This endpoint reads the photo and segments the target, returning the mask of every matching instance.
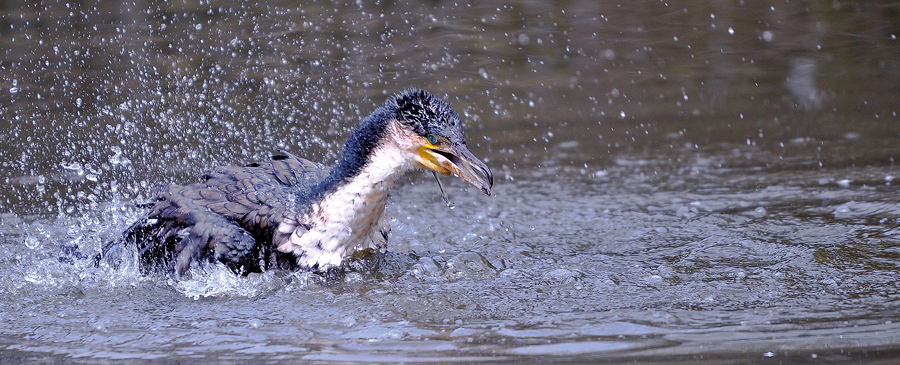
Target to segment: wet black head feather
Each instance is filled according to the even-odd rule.
[[[388,109],[392,109],[392,113],[396,119],[410,126],[417,134],[424,136],[431,134],[440,135],[455,143],[462,142],[461,122],[459,116],[448,103],[423,90],[415,89],[408,89],[389,98],[383,106]]]

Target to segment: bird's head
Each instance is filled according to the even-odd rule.
[[[405,128],[411,131],[406,138],[414,150],[413,159],[423,168],[445,175],[455,174],[489,195],[494,180],[489,168],[481,161],[473,155],[466,145],[462,132],[459,115],[452,109],[448,103],[423,90],[411,89],[395,95],[386,102],[386,106],[392,110],[394,118]]]

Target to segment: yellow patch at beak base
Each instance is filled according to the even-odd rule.
[[[432,149],[438,147],[428,143],[418,148],[420,157],[419,161],[422,165],[431,170],[439,173],[443,175],[450,175],[451,171],[440,164],[438,160],[437,155],[432,152]]]

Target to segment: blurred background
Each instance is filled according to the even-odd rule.
[[[895,161],[900,155],[900,5],[895,1],[517,1],[239,2],[217,1],[4,1],[0,1],[0,241],[3,252],[2,291],[9,297],[1,316],[21,323],[1,332],[7,356],[144,356],[162,342],[192,356],[208,356],[222,346],[259,352],[222,352],[223,359],[287,357],[354,361],[357,354],[422,352],[447,361],[566,355],[585,360],[617,350],[622,359],[659,359],[702,354],[713,359],[834,356],[838,360],[896,357],[899,336],[900,202]],[[395,277],[364,276],[352,285],[314,284],[299,274],[249,278],[208,276],[190,285],[96,271],[85,260],[142,213],[133,204],[146,201],[157,184],[193,182],[215,166],[263,160],[279,149],[330,165],[353,127],[391,94],[410,87],[424,88],[449,101],[462,117],[470,148],[495,171],[495,197],[485,198],[456,179],[446,179],[457,208],[445,210],[429,174],[412,173],[398,185],[390,208],[394,229],[390,251],[416,254],[419,267],[402,269]],[[116,302],[121,307],[152,307],[162,297],[179,303],[146,315],[95,309]],[[220,309],[221,316],[181,315],[180,305]],[[487,266],[451,275],[454,260],[481,263]],[[232,307],[250,301],[269,305],[238,316]],[[846,328],[860,328],[856,343],[842,342]],[[438,270],[421,277],[423,259],[432,260]],[[281,320],[283,306],[308,309]],[[164,331],[129,338],[148,326]],[[79,346],[58,342],[68,331]],[[395,347],[365,347],[373,338]],[[73,265],[57,258],[76,252]],[[755,336],[775,333],[768,342]],[[296,334],[290,341],[276,333]]]
[[[503,175],[530,174],[535,167],[606,169],[620,156],[670,157],[685,150],[744,148],[748,145],[781,158],[759,164],[787,164],[793,168],[814,168],[856,164],[890,164],[900,145],[898,141],[898,4],[891,2],[757,2],[753,4],[694,2],[680,4],[652,1],[615,3],[575,2],[464,3],[450,2],[356,4],[271,2],[267,4],[198,2],[77,2],[39,3],[4,1],[1,38],[0,106],[7,128],[0,152],[7,183],[0,200],[6,210],[40,215],[124,195],[133,197],[146,187],[135,182],[190,181],[213,166],[263,158],[276,149],[288,149],[318,161],[334,161],[350,129],[388,95],[408,87],[425,88],[448,99],[464,117],[472,146]],[[803,161],[782,161],[804,153],[816,155]]]

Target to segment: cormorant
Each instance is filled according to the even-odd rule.
[[[344,259],[364,251],[384,251],[390,227],[384,213],[388,192],[397,177],[412,169],[426,169],[445,175],[455,174],[489,195],[494,180],[488,167],[470,152],[463,137],[460,118],[448,103],[423,90],[410,89],[392,96],[359,124],[349,138],[337,163],[331,168],[285,153],[274,155],[270,161],[242,166],[223,166],[204,176],[204,182],[186,185],[169,185],[156,195],[146,216],[126,230],[121,238],[106,245],[104,255],[111,247],[136,243],[144,269],[162,267],[183,274],[195,260],[220,261],[237,273],[259,272],[273,268],[303,268],[321,272],[341,265]]]

